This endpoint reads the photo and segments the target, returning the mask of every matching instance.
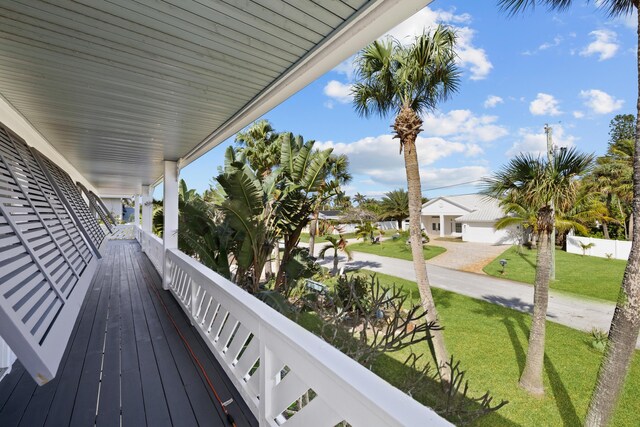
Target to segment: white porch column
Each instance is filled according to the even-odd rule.
[[[445,229],[444,216],[443,214],[440,214],[439,218],[440,228],[440,237],[444,237],[445,233]]]
[[[134,198],[134,223],[136,227],[139,226],[140,222],[140,195],[135,193]]]
[[[167,262],[166,251],[169,249],[176,249],[178,246],[178,197],[178,174],[177,163],[173,161],[164,161],[164,177],[163,181],[164,189],[163,207],[164,215],[163,240],[164,267],[163,278],[163,289],[169,289],[169,270]]]
[[[142,195],[141,199],[142,205],[142,230],[150,233],[152,228],[152,214],[153,209],[152,202],[152,198],[150,195],[150,186],[146,185],[147,186],[142,186]]]

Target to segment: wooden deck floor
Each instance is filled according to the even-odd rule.
[[[15,363],[12,372],[0,382],[0,426],[145,426],[229,426],[218,402],[208,387],[202,374],[184,345],[151,286],[160,289],[160,277],[136,241],[110,241],[88,293],[56,378],[44,386],[38,387],[19,362]],[[167,292],[160,290],[160,296],[210,378],[222,401],[234,400],[227,408],[239,426],[258,425],[255,419],[238,394],[211,353],[194,330],[172,296]]]

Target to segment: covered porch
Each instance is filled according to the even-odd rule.
[[[421,219],[425,232],[431,237],[460,237],[462,234],[462,224],[455,222],[459,215],[452,215],[440,214],[438,215],[422,215]]]
[[[258,426],[257,421],[205,343],[191,326],[190,322],[171,294],[161,291],[161,279],[156,270],[135,240],[112,240],[107,243],[95,276],[90,286],[55,379],[40,388],[18,360],[9,375],[0,382],[0,425],[29,427],[67,425],[96,426],[228,426],[227,417],[214,394],[214,388],[222,402],[233,401],[226,406],[237,425]]]
[[[285,426],[386,425],[450,425],[446,420],[178,249],[178,184],[181,170],[427,4],[430,0],[250,1],[198,2],[116,1],[30,2],[2,3],[0,15],[0,213],[0,334],[19,359],[0,383],[0,425],[134,425],[230,425],[225,407],[237,425]],[[135,199],[134,241],[110,241],[104,236],[118,232],[101,198]],[[163,189],[163,240],[152,234],[153,189]],[[304,407],[294,405],[303,394],[312,396]]]

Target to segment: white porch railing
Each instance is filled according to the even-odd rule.
[[[154,234],[153,233],[145,232],[138,226],[136,226],[136,233],[135,231],[136,239],[140,244],[142,249],[150,260],[158,272],[162,275],[163,271],[164,256],[163,255],[163,240]]]
[[[262,426],[334,426],[343,420],[354,426],[451,426],[449,422],[386,382],[339,351],[219,275],[178,250],[170,249],[166,255],[170,278],[169,285],[171,291]],[[158,270],[162,275],[162,262],[152,260],[163,247],[155,237],[137,228],[136,236]],[[313,390],[311,402],[287,419],[283,413],[288,407],[309,390]]]

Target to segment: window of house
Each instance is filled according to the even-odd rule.
[[[458,233],[462,233],[462,223],[455,223],[455,232]]]
[[[435,231],[440,231],[440,223],[432,223],[432,230]]]

